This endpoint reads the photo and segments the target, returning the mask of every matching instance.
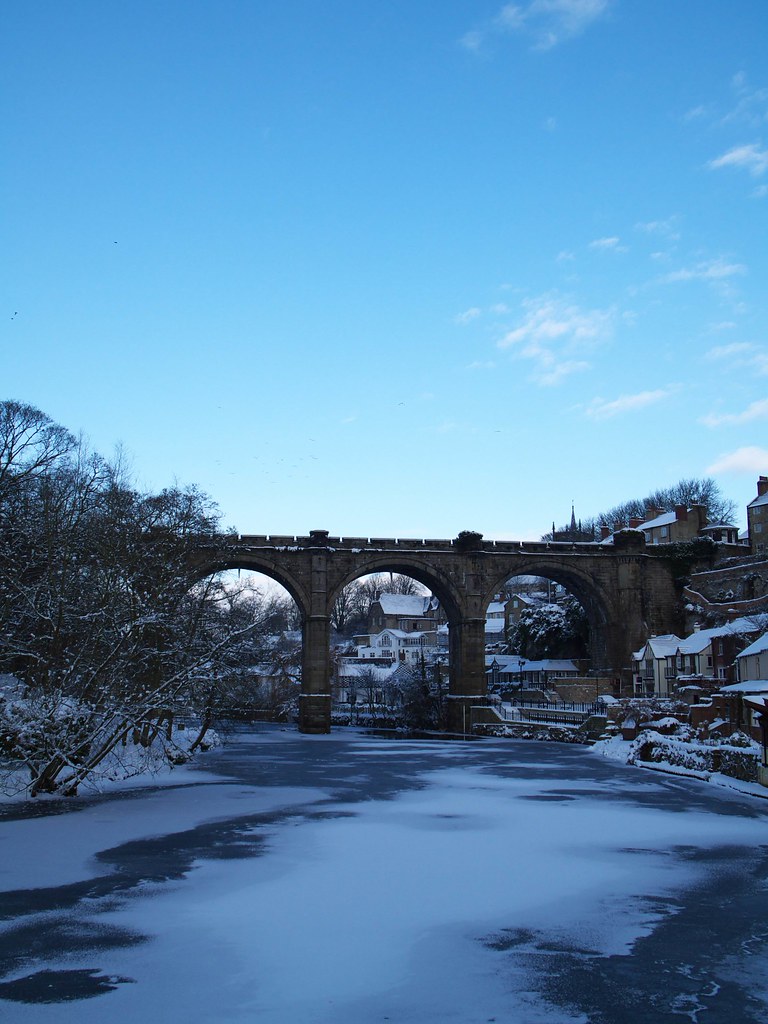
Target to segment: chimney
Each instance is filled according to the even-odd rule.
[[[600,541],[606,540],[606,539],[611,536],[611,531],[610,527],[606,526],[600,526]]]
[[[768,491],[768,476],[761,475],[758,479],[757,484],[757,495],[761,496],[765,495]]]
[[[630,517],[629,520],[629,525],[628,523],[630,529],[637,529],[642,523],[644,521],[642,517]]]
[[[695,633],[699,632],[701,627],[699,622],[695,622],[693,625],[693,632]]]
[[[697,517],[698,529],[701,530],[707,525],[708,520],[706,506],[702,504],[694,504],[690,510]]]
[[[681,504],[682,505],[675,505],[674,507],[675,517],[676,521],[681,522],[687,521],[688,517],[688,510],[686,506]]]

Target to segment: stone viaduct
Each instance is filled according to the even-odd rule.
[[[479,533],[464,533],[454,540],[420,540],[332,537],[325,530],[312,530],[307,537],[244,535],[202,545],[198,551],[200,571],[206,573],[229,569],[247,569],[264,573],[285,587],[297,603],[303,619],[303,665],[299,728],[305,733],[322,733],[330,731],[331,617],[335,599],[343,587],[361,575],[390,571],[414,577],[436,595],[447,615],[449,627],[450,706],[449,729],[462,732],[468,707],[485,701],[486,691],[484,632],[487,606],[507,579],[522,575],[542,576],[564,585],[582,604],[590,621],[592,670],[615,675],[630,664],[630,655],[649,635],[668,631],[676,620],[677,594],[669,567],[658,550],[646,549],[642,533],[617,534],[614,546],[593,543],[485,541]]]

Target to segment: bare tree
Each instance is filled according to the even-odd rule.
[[[201,540],[217,536],[218,512],[210,500],[193,487],[171,487],[157,494],[143,494],[127,485],[120,467],[106,462],[34,410],[7,402],[0,409],[5,427],[3,479],[0,491],[0,672],[6,679],[0,695],[0,750],[10,768],[27,766],[30,794],[55,791],[72,792],[117,749],[131,740],[146,748],[177,710],[201,710],[199,679],[214,676],[261,625],[257,616],[224,616],[222,586],[214,576],[200,582],[194,556]]]

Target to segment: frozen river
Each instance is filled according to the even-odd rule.
[[[322,738],[271,729],[238,736],[195,768],[176,771],[165,784],[79,800],[8,805],[0,811],[0,1020],[89,1024],[240,1022],[263,1024],[365,1024],[392,1022],[655,1024],[746,1024],[768,1020],[768,801],[610,762],[583,748],[510,740],[463,742],[389,741],[344,731]]]

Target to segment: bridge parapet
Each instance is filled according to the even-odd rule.
[[[324,531],[314,531],[308,536],[280,535],[258,535],[244,534],[232,539],[235,545],[286,550],[317,547],[353,551],[374,551],[387,550],[410,551],[451,551],[464,554],[511,554],[518,553],[530,555],[547,554],[561,555],[568,554],[580,554],[612,560],[618,552],[627,550],[645,552],[645,545],[642,537],[633,540],[631,545],[616,547],[604,545],[596,542],[488,540],[480,540],[477,545],[467,550],[458,539],[355,537],[332,536]]]

